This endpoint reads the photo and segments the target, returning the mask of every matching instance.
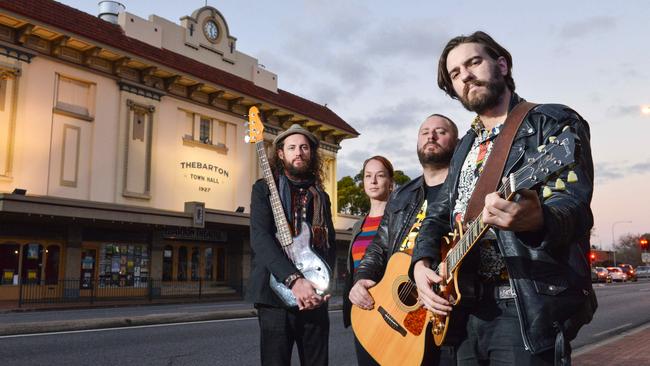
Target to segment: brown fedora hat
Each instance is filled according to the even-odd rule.
[[[314,147],[318,147],[319,143],[316,137],[309,131],[298,124],[293,124],[290,128],[280,133],[273,141],[275,148],[280,143],[288,136],[295,134],[301,134],[308,138],[308,140],[312,143]]]

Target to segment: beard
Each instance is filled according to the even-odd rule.
[[[293,163],[283,160],[283,165],[285,169],[289,176],[302,180],[312,178],[313,174],[311,164],[312,166],[312,159],[304,161],[304,163],[301,167],[296,167]]]
[[[463,95],[459,97],[461,104],[468,110],[481,114],[497,105],[506,88],[505,78],[500,74],[498,66],[495,65],[493,72],[494,77],[487,81],[481,80],[471,80],[466,83],[463,90]],[[472,98],[469,97],[469,89],[470,85],[487,87],[487,92]]]
[[[453,154],[453,150],[448,148],[444,149],[439,145],[434,142],[430,144],[438,145],[442,150],[439,152],[429,152],[423,151],[429,143],[425,144],[421,149],[417,149],[417,154],[420,162],[422,166],[429,165],[448,165],[451,160]]]

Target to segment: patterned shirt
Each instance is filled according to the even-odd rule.
[[[355,240],[352,245],[351,253],[353,262],[353,270],[356,271],[368,247],[377,233],[377,229],[381,221],[382,216],[378,216],[372,217],[368,216],[364,221],[360,232],[357,236]]]
[[[472,127],[477,135],[467,156],[461,169],[458,187],[458,196],[455,203],[453,211],[455,222],[462,222],[466,209],[479,177],[488,158],[492,150],[495,139],[503,127],[503,123],[489,130],[484,127],[478,115],[472,123]],[[505,280],[508,278],[504,260],[496,244],[496,235],[491,228],[478,244],[480,253],[480,267],[478,271],[479,276],[485,279],[492,279]]]

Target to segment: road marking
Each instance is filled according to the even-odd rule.
[[[184,325],[193,324],[212,323],[229,322],[243,320],[256,320],[258,317],[248,317],[244,318],[223,319],[217,320],[195,321],[160,324],[133,326],[116,327],[97,329],[77,330],[71,331],[49,332],[41,333],[23,334],[0,336],[0,339],[4,339],[25,337],[46,336],[67,334],[84,333],[108,331],[121,330],[126,330],[142,328],[149,328]]]
[[[593,334],[592,337],[598,337],[601,335],[608,333],[614,332],[616,331],[630,326],[633,323],[628,323],[624,324],[615,328],[610,329],[608,330]]]

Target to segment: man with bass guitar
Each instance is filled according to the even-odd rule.
[[[288,252],[280,245],[297,245],[300,238],[308,238],[305,247],[311,247],[317,256],[325,261],[314,270],[329,272],[329,268],[333,268],[335,257],[335,232],[333,227],[329,197],[322,187],[322,165],[318,150],[319,142],[311,132],[296,124],[277,136],[273,143],[273,153],[268,164],[268,182],[261,178],[253,186],[251,201],[250,232],[252,255],[252,266],[249,287],[246,293],[247,300],[254,303],[257,310],[260,328],[261,365],[290,365],[293,345],[297,344],[301,365],[328,365],[329,320],[327,302],[330,296],[320,289],[301,272],[296,264],[302,258],[289,258]],[[276,235],[283,231],[278,226],[278,221],[288,225],[294,241],[276,239]],[[288,302],[275,291],[276,287],[283,287],[293,302]],[[264,149],[262,140],[257,154]],[[277,192],[274,200],[271,190]],[[260,156],[261,162],[267,156]]]

